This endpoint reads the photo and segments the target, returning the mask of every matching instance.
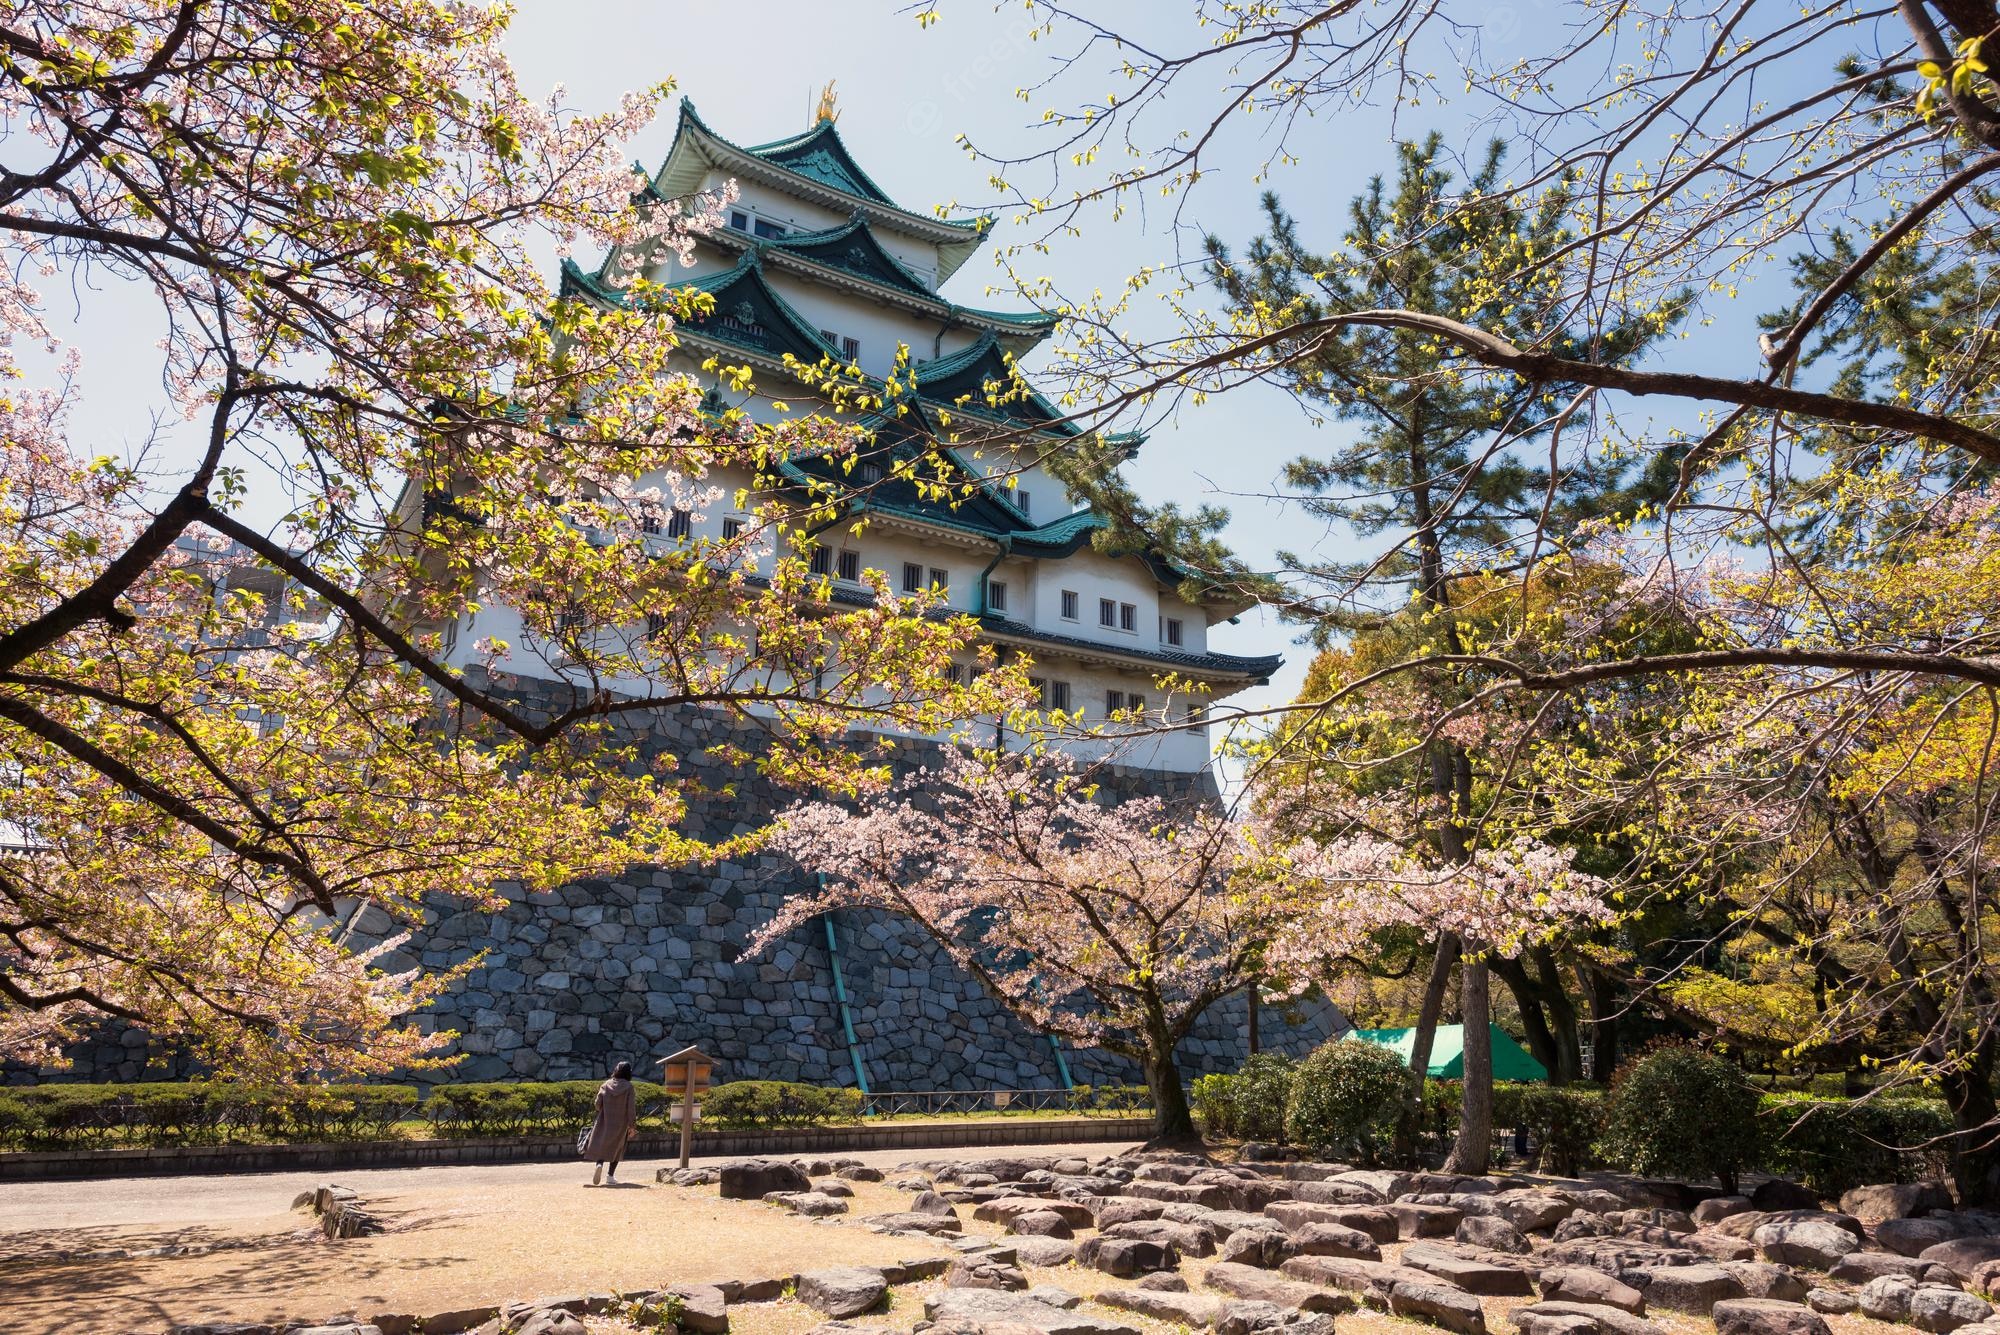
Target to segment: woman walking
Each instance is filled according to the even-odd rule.
[[[632,1068],[630,1062],[620,1061],[611,1077],[601,1085],[595,1096],[595,1117],[592,1125],[579,1140],[579,1154],[583,1159],[596,1161],[591,1185],[597,1185],[606,1179],[615,1184],[616,1169],[623,1156],[626,1144],[637,1128],[637,1097],[632,1081]]]

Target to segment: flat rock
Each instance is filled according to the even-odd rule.
[[[1247,1300],[1269,1302],[1278,1306],[1313,1313],[1339,1314],[1354,1311],[1356,1300],[1347,1293],[1332,1291],[1313,1283],[1282,1277],[1267,1270],[1230,1262],[1212,1263],[1203,1274],[1203,1282],[1207,1287]]]
[[[1721,1262],[1721,1267],[1735,1277],[1743,1285],[1745,1296],[1791,1303],[1804,1302],[1809,1290],[1808,1285],[1795,1273],[1787,1267],[1766,1263],[1745,1260]]]
[[[1647,1301],[1640,1290],[1598,1270],[1579,1266],[1559,1266],[1543,1270],[1539,1277],[1540,1297],[1547,1301],[1581,1303],[1614,1307],[1635,1316],[1644,1316]]]
[[[942,1195],[926,1186],[916,1193],[908,1207],[908,1212],[947,1216],[957,1220],[958,1214],[956,1206]]]
[[[1924,1215],[1932,1211],[1951,1211],[1954,1203],[1948,1189],[1940,1182],[1867,1185],[1850,1189],[1840,1197],[1840,1210],[1858,1218],[1865,1224],[1878,1224],[1887,1220]]]
[[[1381,1260],[1381,1249],[1374,1239],[1359,1230],[1336,1223],[1310,1223],[1291,1233],[1294,1254],[1345,1257],[1374,1261]]]
[[[1073,1237],[1074,1230],[1070,1221],[1062,1213],[1052,1210],[1039,1210],[1016,1215],[1009,1222],[1009,1232],[1018,1235],[1046,1237],[1065,1239]]]
[[[1851,1232],[1828,1219],[1806,1218],[1766,1223],[1756,1229],[1752,1237],[1760,1255],[1769,1261],[1827,1271],[1844,1256],[1861,1249],[1862,1244]]]
[[[958,1217],[916,1212],[861,1216],[857,1222],[896,1231],[920,1232],[932,1235],[959,1234],[963,1227]]]
[[[1279,1272],[1288,1277],[1353,1293],[1372,1306],[1386,1307],[1390,1292],[1397,1283],[1437,1284],[1440,1280],[1431,1273],[1411,1267],[1381,1262],[1321,1256],[1295,1256],[1279,1266]]]
[[[1718,1302],[1747,1296],[1747,1291],[1739,1279],[1716,1264],[1643,1268],[1632,1273],[1645,1293],[1650,1308],[1685,1312],[1698,1315],[1705,1314]]]
[[[1172,1244],[1144,1238],[1106,1237],[1099,1235],[1077,1245],[1076,1263],[1122,1278],[1132,1278],[1155,1271],[1176,1269],[1180,1262],[1179,1254]]]
[[[1267,1229],[1238,1231],[1222,1242],[1219,1254],[1221,1261],[1243,1264],[1264,1269],[1274,1269],[1299,1251],[1291,1236],[1275,1226]]]
[[[1398,1220],[1399,1236],[1403,1238],[1451,1237],[1464,1217],[1462,1210],[1447,1205],[1430,1205],[1411,1202],[1392,1201],[1383,1206]]]
[[[951,1260],[944,1274],[944,1282],[947,1288],[965,1288],[1010,1291],[1026,1291],[1029,1286],[1026,1276],[1016,1266],[978,1257],[965,1257]]]
[[[1100,1235],[1104,1239],[1125,1238],[1144,1239],[1170,1245],[1184,1256],[1206,1257],[1216,1252],[1215,1240],[1207,1230],[1194,1225],[1159,1220],[1125,1222],[1103,1230]]]
[[[1854,1294],[1861,1314],[1875,1320],[1894,1323],[1903,1321],[1908,1317],[1910,1301],[1917,1288],[1917,1281],[1907,1276],[1893,1274],[1880,1276],[1865,1283]]]
[[[1737,1195],[1713,1197],[1695,1204],[1690,1214],[1697,1227],[1712,1225],[1728,1217],[1753,1211],[1755,1207],[1748,1196]]]
[[[1772,1178],[1758,1185],[1750,1194],[1753,1207],[1760,1211],[1769,1211],[1819,1208],[1821,1203],[1817,1193],[1797,1183],[1779,1178]]]
[[[1759,1298],[1739,1298],[1718,1302],[1710,1314],[1719,1335],[1830,1335],[1829,1327],[1821,1316],[1803,1304]]]
[[[1661,1335],[1660,1328],[1646,1320],[1613,1306],[1565,1301],[1545,1300],[1517,1308],[1510,1315],[1522,1335],[1538,1335],[1563,1328],[1552,1323],[1562,1319],[1585,1319],[1594,1335]]]
[[[1042,1301],[1030,1294],[978,1289],[945,1289],[925,1299],[925,1318],[946,1329],[994,1331],[1009,1328],[1033,1331],[1045,1335],[1141,1335],[1136,1328],[1114,1320]]]
[[[1005,1224],[1022,1215],[1044,1212],[1056,1213],[1074,1228],[1086,1228],[1094,1226],[1097,1222],[1092,1209],[1078,1203],[1037,1197],[1011,1197],[985,1201],[975,1208],[974,1216],[977,1220]]]
[[[1326,1180],[1291,1183],[1289,1190],[1290,1198],[1305,1203],[1336,1205],[1372,1205],[1380,1203],[1383,1199],[1380,1193],[1365,1184],[1336,1178]]]
[[[873,1309],[882,1302],[888,1291],[888,1284],[880,1270],[854,1266],[828,1268],[807,1272],[798,1277],[795,1293],[799,1301],[836,1320],[859,1315]]]
[[[1926,1284],[1918,1287],[1910,1297],[1908,1318],[1911,1324],[1922,1330],[1930,1332],[1951,1332],[1965,1326],[1984,1321],[1994,1315],[1994,1308],[1986,1301],[1955,1287]]]
[[[2000,1259],[2000,1237],[1960,1237],[1924,1248],[1918,1255],[1918,1259],[1928,1264],[1940,1265],[1963,1277],[1969,1277],[1982,1263]]]
[[[1857,1302],[1852,1293],[1823,1287],[1811,1289],[1806,1296],[1805,1303],[1809,1308],[1824,1315],[1843,1315],[1857,1311]]]
[[[1091,1207],[1095,1226],[1099,1228],[1109,1227],[1118,1223],[1161,1218],[1166,1206],[1160,1202],[1127,1197],[1109,1197],[1093,1202]]]
[[[778,1160],[748,1160],[722,1164],[716,1171],[722,1199],[760,1200],[772,1193],[808,1192],[811,1185],[809,1176],[792,1163]]]
[[[767,1203],[777,1205],[803,1216],[818,1218],[848,1213],[849,1207],[846,1200],[814,1191],[799,1192],[771,1192],[760,1198]]]
[[[1469,1245],[1517,1254],[1527,1254],[1533,1251],[1533,1244],[1517,1227],[1500,1218],[1470,1215],[1460,1222],[1454,1234],[1456,1241]]]
[[[1874,1233],[1878,1245],[1898,1255],[1914,1258],[1935,1246],[1961,1238],[1977,1236],[1977,1231],[1955,1217],[1947,1215],[1916,1218],[1898,1218],[1885,1220],[1875,1226]]]
[[[724,1335],[729,1329],[726,1296],[721,1288],[713,1285],[677,1285],[666,1291],[679,1301],[676,1323],[682,1330],[695,1332],[699,1335]]]
[[[1134,1287],[1111,1287],[1094,1294],[1094,1301],[1151,1318],[1194,1329],[1210,1326],[1223,1306],[1221,1301],[1211,1297]]]
[[[1393,1285],[1388,1298],[1388,1308],[1393,1315],[1418,1319],[1466,1335],[1488,1335],[1482,1308],[1477,1298],[1465,1291],[1435,1282],[1402,1281]]]
[[[1484,1296],[1527,1296],[1533,1292],[1530,1276],[1521,1268],[1493,1264],[1449,1247],[1427,1243],[1412,1243],[1404,1248],[1399,1259],[1401,1265],[1420,1270],[1472,1293]]]
[[[1012,1243],[1019,1262],[1023,1264],[1047,1267],[1053,1267],[1067,1264],[1075,1258],[1075,1244],[1058,1238],[1037,1236],[1015,1238]]]

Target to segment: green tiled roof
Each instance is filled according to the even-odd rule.
[[[821,120],[802,134],[760,145],[745,146],[746,152],[851,195],[900,208],[865,172],[847,149],[832,120]]]
[[[940,302],[931,289],[888,251],[875,236],[859,212],[844,225],[816,232],[795,232],[781,238],[767,239],[757,243],[762,249],[793,254],[884,286],[898,289],[935,303]]]
[[[1014,385],[1012,367],[992,331],[986,331],[971,345],[951,355],[916,364],[913,375],[922,397],[959,411],[969,411],[1029,426],[1042,426],[1069,437],[1080,433],[1076,425],[1060,420],[1064,415],[1030,386],[1024,393]]]

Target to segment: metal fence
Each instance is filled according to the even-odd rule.
[[[1114,1113],[1151,1111],[1152,1102],[1149,1091],[1141,1086],[1077,1086],[1072,1088],[897,1091],[874,1091],[863,1097],[863,1116],[943,1116],[1022,1112]]]

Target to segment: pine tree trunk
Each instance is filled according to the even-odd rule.
[[[1439,939],[1431,970],[1422,999],[1413,1041],[1403,1114],[1398,1123],[1394,1147],[1395,1161],[1409,1167],[1418,1167],[1418,1145],[1422,1122],[1425,1084],[1436,1032],[1452,970],[1459,956],[1459,942],[1455,936],[1447,934]]]
[[[1490,1028],[1490,969],[1485,959],[1468,948],[1462,972],[1463,1068],[1463,1103],[1457,1137],[1444,1169],[1449,1172],[1477,1175],[1487,1173],[1492,1133],[1493,1091]]]

